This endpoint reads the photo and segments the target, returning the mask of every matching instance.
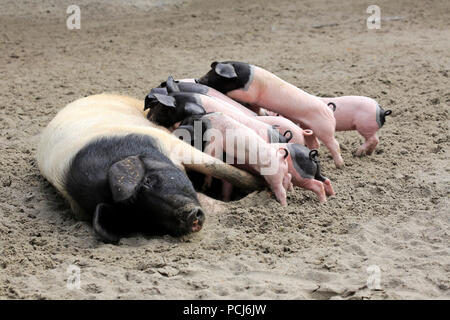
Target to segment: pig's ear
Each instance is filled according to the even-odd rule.
[[[328,102],[330,103],[326,104],[330,107],[333,112],[336,110],[336,104],[332,102]]]
[[[234,79],[232,78],[237,78],[237,75],[235,69],[233,65],[228,63],[218,63],[214,66],[213,71],[214,69],[215,73],[225,78]]]
[[[151,109],[155,102],[155,100],[156,100],[153,92],[150,92],[145,98],[144,106],[144,110]]]
[[[175,108],[176,106],[176,102],[174,97],[167,95],[155,93],[154,95],[153,93],[154,98],[160,103],[165,106]]]
[[[185,114],[190,116],[195,115],[199,115],[204,114],[206,113],[204,108],[198,104],[191,102],[186,102],[184,108],[184,112]]]
[[[103,203],[99,203],[96,207],[93,217],[92,224],[93,228],[96,233],[104,242],[109,243],[118,243],[120,239],[120,236],[116,227],[120,226],[120,219],[119,214],[112,205],[107,204]]]
[[[177,84],[172,76],[169,76],[166,82],[166,85],[167,91],[169,94],[175,92],[180,92],[180,90]]]
[[[315,160],[318,155],[318,151],[314,149],[309,152],[309,157],[311,160]]]
[[[114,202],[124,202],[132,200],[136,194],[141,183],[145,175],[145,166],[138,156],[130,156],[113,164],[110,168],[108,174],[108,179]]]
[[[157,88],[152,88],[148,96],[150,97],[148,98],[154,98],[154,94],[156,93],[157,94],[167,95],[167,89],[164,87],[155,87]]]

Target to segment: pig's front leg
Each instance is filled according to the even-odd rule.
[[[219,158],[219,155],[216,155],[216,151],[221,151],[220,156],[224,155],[223,154],[222,149],[223,142],[217,141],[219,140],[212,139],[212,140],[206,143],[204,150],[205,153],[213,157],[218,158]],[[231,195],[233,191],[233,185],[230,183],[224,180],[222,180],[222,201],[227,202],[231,200]],[[205,179],[204,188],[210,188],[212,184],[212,177],[210,176],[206,176]]]
[[[231,199],[231,195],[233,191],[233,185],[228,182],[223,180],[222,183],[222,200],[226,202],[230,201]]]
[[[339,168],[343,168],[344,166],[344,162],[341,155],[340,147],[338,141],[333,137],[335,136],[328,136],[323,138],[326,138],[321,141],[326,145],[329,150],[334,161],[336,167]]]

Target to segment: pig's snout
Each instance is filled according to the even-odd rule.
[[[306,136],[309,136],[313,134],[313,131],[309,129],[305,129],[307,130],[303,130],[303,134]]]
[[[187,227],[193,232],[197,232],[201,230],[205,219],[205,215],[203,211],[200,207],[197,207],[193,209],[188,213],[187,223]]]

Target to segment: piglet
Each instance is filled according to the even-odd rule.
[[[221,157],[224,152],[233,159],[232,164],[244,164],[253,170],[252,171],[262,175],[268,184],[282,206],[286,206],[286,190],[292,190],[291,175],[288,171],[288,166],[286,158],[288,153],[284,146],[277,146],[273,144],[268,144],[252,130],[239,122],[224,114],[218,112],[194,116],[185,119],[181,124],[173,133],[177,136],[183,137],[183,140],[190,137],[201,142],[203,151],[208,154],[215,157]],[[199,130],[195,130],[195,122],[197,121]],[[224,198],[229,198],[229,194],[223,194]],[[194,145],[199,144],[194,141]]]
[[[336,167],[342,167],[344,163],[340,153],[339,144],[334,136],[336,123],[333,113],[327,105],[318,98],[306,92],[283,80],[271,73],[259,67],[240,62],[227,61],[225,62],[213,62],[211,65],[211,70],[205,75],[197,80],[200,83],[206,85],[215,89],[238,101],[261,107],[278,113],[307,129],[312,129],[316,137],[325,144],[330,151],[335,163]]]
[[[378,130],[382,127],[385,122],[385,117],[391,114],[391,110],[385,110],[374,100],[370,98],[362,96],[342,96],[344,97],[328,98],[319,98],[326,103],[334,110],[334,114],[336,121],[336,131],[341,131],[356,130],[365,138],[365,142],[360,147],[355,154],[359,156],[364,154],[371,155],[375,149],[379,141],[379,139],[376,134]]]

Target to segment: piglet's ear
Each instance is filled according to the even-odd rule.
[[[155,93],[158,94],[167,95],[167,89],[164,87],[155,87],[157,88],[152,88],[148,96],[150,98],[151,98],[155,99],[154,95]]]
[[[153,95],[157,101],[163,105],[168,107],[175,108],[176,106],[176,102],[174,97],[162,94],[155,93]]]
[[[108,174],[108,179],[114,202],[123,202],[132,199],[135,195],[145,175],[145,166],[138,156],[130,156],[113,164],[110,168]]]
[[[228,63],[217,63],[214,68],[213,68],[216,73],[217,74],[225,78],[230,78],[228,79],[237,78],[237,75],[235,69],[233,65]]]
[[[172,76],[169,76],[166,82],[167,91],[169,94],[175,92],[180,92],[180,90],[177,84]]]
[[[110,243],[117,243],[120,239],[118,231],[118,226],[120,226],[119,215],[117,211],[111,205],[103,203],[99,203],[96,207],[93,217],[92,225],[94,230],[99,237],[105,242]]]

